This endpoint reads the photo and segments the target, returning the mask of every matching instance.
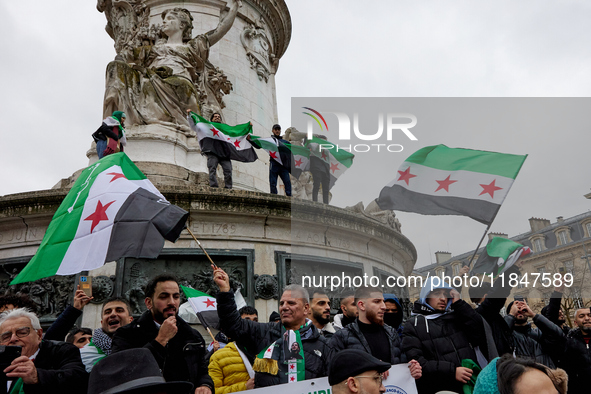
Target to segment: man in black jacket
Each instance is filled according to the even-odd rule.
[[[0,385],[0,392],[7,388],[5,377],[14,379],[9,389],[29,394],[42,393],[85,393],[88,380],[88,376],[81,361],[79,349],[73,345],[68,343],[48,340],[42,340],[42,331],[39,320],[34,314],[23,308],[3,313],[0,317],[0,346],[21,346],[21,356],[14,359],[11,364],[3,372],[7,375],[1,374]]]
[[[214,394],[214,384],[208,373],[208,369],[204,359],[205,351],[205,342],[202,336],[186,322],[177,315],[180,304],[180,292],[178,282],[174,276],[163,274],[154,278],[146,285],[145,294],[145,303],[148,309],[140,318],[127,325],[116,330],[112,342],[112,352],[115,353],[122,350],[143,347],[149,349],[158,363],[166,381],[191,381],[195,388],[195,394]]]
[[[591,308],[580,308],[575,311],[574,320],[576,328],[572,329],[567,336],[563,337],[565,341],[564,352],[561,356],[560,362],[560,366],[565,369],[569,377],[568,384],[568,394],[578,394],[589,393],[590,389],[589,378],[591,374]]]
[[[312,379],[328,375],[328,366],[332,351],[324,337],[320,335],[317,329],[306,317],[309,311],[309,295],[305,289],[297,285],[291,285],[286,287],[280,299],[280,312],[281,321],[273,323],[260,323],[240,318],[230,286],[228,275],[221,268],[215,268],[214,273],[214,279],[220,290],[217,296],[217,309],[222,329],[227,335],[235,340],[251,356],[261,353],[264,349],[270,349],[273,356],[269,361],[276,361],[277,368],[264,372],[258,369],[255,361],[255,387],[264,387],[288,382],[288,377],[291,379],[287,369],[291,347],[286,345],[284,338],[288,331],[292,332],[299,331],[302,346],[305,370],[305,379]],[[273,351],[271,344],[275,348],[277,352]]]
[[[513,344],[513,352],[517,355],[533,358],[537,362],[545,365],[551,368],[555,368],[554,361],[558,359],[563,342],[561,338],[562,330],[543,316],[532,312],[525,300],[510,302],[507,308],[509,312],[505,317],[508,326],[512,333]],[[527,320],[531,317],[537,328],[533,328]]]
[[[386,308],[381,288],[373,287],[359,287],[355,293],[355,300],[359,314],[358,318],[352,323],[335,333],[330,342],[334,350],[355,349],[364,351],[383,361],[393,365],[406,362],[406,358],[401,351],[401,340],[396,330],[391,326],[384,324],[384,316]],[[413,378],[417,379],[421,377],[421,365],[415,360],[410,360],[409,367]]]
[[[419,394],[429,394],[444,390],[456,392],[462,392],[462,385],[469,381],[473,373],[472,369],[463,366],[462,360],[471,360],[483,367],[491,357],[491,350],[487,348],[487,340],[482,317],[475,312],[467,303],[460,299],[459,293],[450,285],[437,277],[431,277],[426,282],[421,291],[419,301],[415,302],[412,316],[405,324],[403,332],[402,349],[408,359],[416,359],[422,365],[422,377],[416,381]]]

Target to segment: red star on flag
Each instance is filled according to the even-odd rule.
[[[240,142],[239,140],[235,140],[234,143],[235,147],[240,148]]]
[[[277,153],[275,152],[269,152],[270,156],[275,159],[277,159]]]
[[[95,212],[93,213],[85,219],[83,220],[90,220],[92,221],[91,228],[91,233],[92,233],[94,229],[100,222],[104,220],[108,220],[108,216],[106,215],[106,211],[111,204],[115,202],[115,201],[110,202],[104,206],[102,204],[100,200],[99,200],[97,204],[97,206]]]
[[[322,157],[320,157],[324,160],[328,159],[327,158],[327,156],[326,152],[322,152]]]
[[[411,174],[410,171],[410,167],[409,167],[404,171],[398,171],[399,175],[400,173],[400,178],[396,181],[405,181],[408,186],[409,184],[409,180],[414,177],[416,177],[416,175]]]
[[[335,164],[331,163],[330,165],[330,169],[332,172],[334,174],[336,170],[339,170],[339,168],[337,164]]]
[[[206,305],[206,307],[214,307],[215,305],[215,300],[210,300],[208,297],[207,301],[203,301]]]
[[[294,363],[293,365],[292,363],[290,366],[290,369],[294,369],[295,367]]]
[[[449,186],[454,183],[458,181],[456,180],[450,180],[450,176],[452,175],[448,175],[448,177],[444,180],[441,181],[437,180],[436,181],[439,185],[437,189],[434,191],[436,192],[442,189],[443,189],[447,192],[449,192]]]
[[[302,159],[299,159],[294,162],[296,166],[296,167],[300,167],[302,165],[303,161]]]
[[[502,190],[503,188],[495,186],[495,183],[496,179],[489,184],[488,185],[484,184],[480,184],[480,185],[483,189],[483,191],[478,195],[481,195],[487,193],[492,197],[490,198],[494,198],[494,192],[498,190]]]
[[[218,136],[219,131],[213,127],[209,130],[213,132],[214,136]]]
[[[120,173],[118,173],[112,172],[105,175],[111,175],[114,177],[110,180],[109,184],[110,183],[120,178],[127,179],[124,174]]]
[[[291,381],[295,381],[295,377],[292,376],[290,379]]]

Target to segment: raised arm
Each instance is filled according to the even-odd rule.
[[[209,41],[210,46],[215,45],[230,29],[233,24],[239,8],[242,6],[241,0],[230,0],[234,2],[231,7],[229,12],[225,15],[220,15],[220,21],[218,25],[215,29],[210,31],[206,34]]]

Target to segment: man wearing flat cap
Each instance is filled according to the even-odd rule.
[[[382,374],[388,370],[391,366],[389,363],[383,362],[366,352],[355,349],[346,349],[336,354],[333,358],[330,365],[328,379],[334,394],[373,394],[384,393],[386,390],[382,382]]]

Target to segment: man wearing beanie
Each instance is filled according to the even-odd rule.
[[[333,358],[330,364],[328,379],[334,394],[355,394],[359,393],[368,394],[373,394],[384,393],[386,390],[382,382],[382,374],[391,368],[390,364],[379,360],[368,353],[357,349],[347,349],[336,354]]]

